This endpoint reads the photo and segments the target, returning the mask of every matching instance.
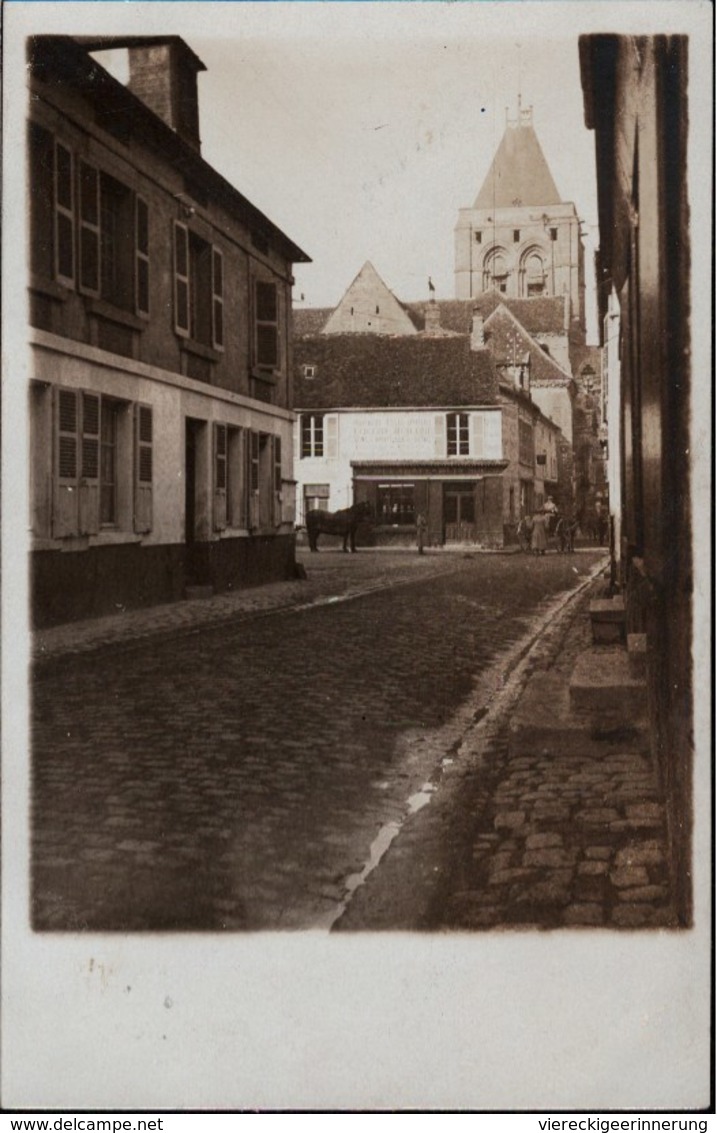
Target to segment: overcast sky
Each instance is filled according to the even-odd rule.
[[[314,263],[296,268],[295,301],[303,305],[334,306],[365,260],[370,260],[400,299],[426,299],[429,274],[441,299],[453,297],[453,232],[459,208],[472,205],[505,128],[507,106],[515,116],[519,91],[524,106],[534,106],[534,124],[562,199],[573,201],[591,233],[596,223],[594,136],[584,128],[576,35],[540,37],[521,25],[517,9],[506,5],[501,27],[482,5],[433,4],[404,6],[397,15],[380,5],[333,5],[329,20],[322,5],[298,5],[295,17],[268,28],[256,28],[236,10],[232,39],[191,38],[190,43],[209,68],[200,78],[203,155],[306,250]]]

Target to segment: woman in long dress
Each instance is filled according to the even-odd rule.
[[[536,512],[533,517],[533,529],[531,537],[531,549],[535,555],[545,554],[547,547],[547,535],[546,528],[547,518],[542,510]]]

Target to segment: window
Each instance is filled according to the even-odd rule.
[[[54,178],[55,144],[52,133],[31,122],[29,129],[29,175],[28,196],[31,212],[31,270],[51,280],[56,274],[54,259],[55,238],[54,240],[55,208],[53,193]]]
[[[146,202],[121,182],[80,158],[78,174],[79,212],[79,291],[91,297],[101,298],[119,308],[145,316],[149,316],[149,214]]]
[[[54,184],[54,253],[55,276],[58,280],[70,286],[74,286],[75,278],[74,227],[74,164],[72,152],[59,142],[55,142]]]
[[[308,379],[312,379],[316,377],[317,367],[314,365],[305,365],[302,367],[302,371],[304,378]]]
[[[557,227],[552,227],[549,229],[550,239],[552,242],[557,241],[558,235],[558,231]]]
[[[259,368],[272,371],[279,366],[278,319],[278,297],[276,284],[262,281],[255,281],[255,355],[256,363]]]
[[[534,455],[534,433],[533,428],[530,423],[523,421],[518,421],[518,428],[519,456],[519,463],[533,467]]]
[[[135,432],[133,444],[131,404],[102,396],[89,391],[57,388],[54,399],[54,430],[52,534],[58,538],[81,535],[97,535],[102,528],[133,529],[138,532],[150,531],[152,524],[152,409],[147,406],[135,405]]]
[[[301,458],[324,456],[324,416],[320,414],[301,414]]]
[[[207,242],[180,222],[174,222],[174,296],[175,330],[178,335],[217,350],[222,350],[224,345],[223,330],[223,286],[224,280],[223,255],[220,249]]]
[[[508,268],[506,254],[502,249],[496,248],[486,254],[484,262],[483,276],[484,290],[495,288],[504,294],[507,290]]]
[[[515,229],[514,231],[513,229],[513,241],[515,242],[519,242],[520,240],[520,231],[519,229]]]
[[[469,415],[465,413],[449,413],[446,418],[446,428],[447,456],[468,456],[470,451],[469,438]]]
[[[306,484],[304,487],[304,515],[311,510],[320,510],[325,511],[329,510],[330,488],[329,484]]]
[[[482,231],[478,230],[475,233],[475,241],[478,243],[482,243]]]
[[[377,522],[384,525],[411,526],[415,524],[414,484],[407,484],[395,483],[393,484],[379,484],[377,488]]]

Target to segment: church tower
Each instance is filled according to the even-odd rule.
[[[460,209],[455,232],[455,298],[470,299],[493,289],[513,299],[543,296],[567,296],[569,301],[571,336],[574,341],[585,341],[584,294],[584,253],[580,233],[580,223],[574,204],[562,201],[533,127],[532,107],[522,109],[519,102],[517,119],[507,119],[505,131],[487,175],[472,207]]]

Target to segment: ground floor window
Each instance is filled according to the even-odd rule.
[[[379,484],[377,490],[377,496],[376,517],[379,524],[388,525],[413,525],[415,521],[414,484]]]
[[[308,484],[304,486],[304,515],[311,510],[316,510],[329,511],[330,486],[327,484]]]

